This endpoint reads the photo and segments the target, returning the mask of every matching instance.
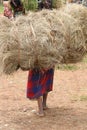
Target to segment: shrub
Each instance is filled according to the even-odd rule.
[[[25,0],[23,1],[24,3],[25,9],[28,10],[36,10],[38,6],[37,0]]]

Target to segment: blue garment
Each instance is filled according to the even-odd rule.
[[[37,98],[41,96],[47,92],[52,91],[53,83],[54,69],[51,69],[47,70],[43,73],[39,71],[35,72],[34,70],[30,70],[29,73],[28,77],[27,90],[27,97],[31,99]]]

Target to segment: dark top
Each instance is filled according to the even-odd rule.
[[[13,9],[14,9],[22,5],[22,4],[21,0],[11,0],[10,3]],[[14,5],[14,3],[15,3],[15,4]]]

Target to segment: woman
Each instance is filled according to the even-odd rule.
[[[21,0],[10,0],[10,4],[13,9],[14,13],[14,18],[16,15],[25,14],[25,10],[23,6],[23,2],[22,4]]]
[[[8,0],[4,0],[3,2],[4,10],[4,16],[8,17],[9,19],[13,18],[13,15],[12,10],[10,6],[10,4]]]
[[[27,98],[32,99],[36,99],[38,104],[38,113],[36,113],[40,116],[44,116],[44,110],[48,109],[47,108],[47,104],[46,104],[48,93],[48,92],[52,91],[53,85],[53,83],[54,69],[53,68],[46,70],[42,71],[36,70],[34,69],[29,71],[28,79],[27,88]]]
[[[44,8],[48,9],[52,9],[52,0],[43,0]]]
[[[44,9],[42,8],[48,9],[52,9],[52,0],[38,0],[38,9]]]

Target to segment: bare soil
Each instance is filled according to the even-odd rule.
[[[79,65],[83,69],[74,70],[76,71],[71,71],[55,70],[54,83],[54,87],[53,91],[49,93],[48,99],[48,103],[49,109],[45,111],[45,117],[39,117],[32,112],[33,109],[37,109],[37,102],[35,101],[30,101],[30,100],[26,98],[26,88],[28,72],[24,72],[20,70],[13,75],[9,76],[4,76],[4,75],[0,77],[0,130],[87,130],[87,68],[84,68],[84,65]]]

